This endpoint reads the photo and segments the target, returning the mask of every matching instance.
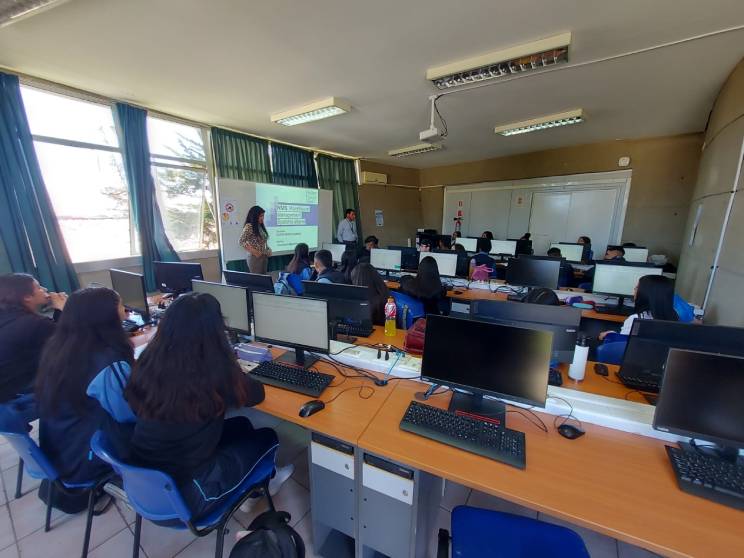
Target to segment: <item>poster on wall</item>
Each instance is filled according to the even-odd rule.
[[[379,209],[375,209],[375,218],[376,226],[379,227],[383,227],[384,225],[384,219],[383,210]]]

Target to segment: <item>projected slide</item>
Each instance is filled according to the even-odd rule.
[[[318,247],[318,224],[319,220],[318,197],[318,189],[290,187],[271,184],[256,183],[256,203],[266,210],[264,223],[269,234],[269,246],[274,253],[285,252],[292,252],[296,244],[302,242],[307,243],[310,248]]]

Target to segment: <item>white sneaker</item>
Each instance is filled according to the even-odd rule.
[[[274,477],[269,481],[269,492],[272,497],[278,493],[284,483],[291,477],[294,472],[294,464],[290,464],[283,467],[278,467],[276,468]]]

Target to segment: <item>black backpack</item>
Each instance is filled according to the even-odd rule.
[[[300,536],[289,524],[291,517],[288,512],[268,511],[255,518],[248,528],[251,533],[238,541],[231,551],[229,558],[304,558],[305,554],[304,542]]]

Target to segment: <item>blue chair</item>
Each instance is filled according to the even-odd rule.
[[[596,351],[597,361],[609,364],[620,365],[622,364],[628,340],[628,336],[617,333],[609,333],[605,338],[602,344],[598,345]]]
[[[458,506],[452,511],[451,524],[452,535],[451,540],[453,558],[480,558],[497,555],[501,558],[543,558],[547,556],[554,558],[589,558],[589,554],[581,537],[575,532],[568,528],[517,515],[465,506]],[[447,558],[450,537],[446,530],[440,529],[439,534],[438,558]]]
[[[143,517],[156,524],[175,529],[188,529],[197,537],[205,536],[216,529],[217,537],[215,557],[222,558],[226,524],[235,512],[255,488],[262,487],[267,498],[271,511],[275,510],[268,486],[275,467],[276,448],[258,462],[248,477],[213,511],[202,517],[193,517],[171,477],[163,472],[127,464],[118,458],[103,432],[97,431],[91,441],[91,448],[98,457],[109,464],[121,477],[128,504],[136,511],[136,518],[133,549],[133,558],[138,558],[142,521]]]
[[[406,330],[410,328],[417,319],[425,316],[424,304],[420,300],[400,292],[394,291],[389,292],[395,301],[396,305],[397,316],[399,317],[398,322]],[[402,321],[405,317],[405,322]]]

